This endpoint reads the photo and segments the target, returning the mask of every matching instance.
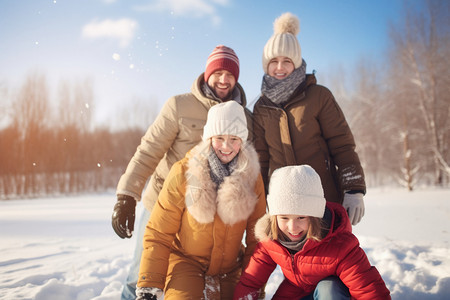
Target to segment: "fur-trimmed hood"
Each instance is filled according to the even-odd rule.
[[[199,144],[188,153],[188,167],[186,173],[186,206],[190,214],[200,223],[208,223],[213,222],[216,212],[225,224],[231,225],[237,222],[247,219],[253,211],[255,206],[258,201],[258,197],[254,191],[255,183],[259,175],[260,168],[256,152],[252,144],[248,142],[243,143],[237,159],[237,163],[232,173],[226,177],[217,190],[217,186],[212,180],[210,174],[210,169],[208,161],[208,154],[212,149],[209,141],[204,141]]]
[[[270,214],[266,214],[260,218],[257,222],[255,226],[255,236],[258,241],[265,241],[269,239],[270,239],[271,233],[271,218]]]

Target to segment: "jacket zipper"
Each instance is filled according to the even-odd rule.
[[[298,284],[300,287],[300,282],[299,278],[300,274],[296,271],[295,260],[295,254],[290,254],[291,258],[292,267],[292,271],[297,282],[297,286]]]

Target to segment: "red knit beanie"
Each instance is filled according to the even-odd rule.
[[[207,82],[211,74],[218,70],[225,70],[233,74],[236,81],[238,81],[239,73],[239,60],[234,50],[230,48],[223,45],[218,45],[213,51],[208,58],[206,65],[206,69],[204,73],[204,78],[205,82]]]

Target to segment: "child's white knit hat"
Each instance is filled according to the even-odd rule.
[[[244,108],[234,100],[231,100],[212,106],[208,112],[207,121],[203,129],[203,139],[204,141],[214,136],[221,135],[232,135],[241,138],[244,143],[247,139],[248,133],[246,115],[245,116]]]
[[[271,215],[298,215],[322,218],[324,214],[326,203],[320,177],[313,168],[308,165],[299,165],[295,166],[289,166],[280,168],[274,171],[270,179],[269,188],[267,198],[269,213]]]

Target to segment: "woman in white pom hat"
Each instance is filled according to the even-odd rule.
[[[325,200],[319,175],[308,164],[298,166],[288,166],[275,170],[271,178],[267,200],[269,213],[262,217],[257,223],[255,229],[256,236],[260,240],[247,267],[244,271],[236,288],[234,299],[257,299],[261,287],[265,284],[276,267],[280,267],[285,277],[272,299],[324,299],[328,300],[339,299],[390,299],[390,293],[376,268],[371,265],[365,253],[359,246],[358,240],[351,232],[351,225],[344,209],[341,205]]]
[[[234,100],[214,105],[208,112],[207,121],[203,131],[202,141],[187,154],[185,158],[174,164],[169,173],[154,207],[144,235],[144,248],[142,256],[136,294],[139,300],[148,299],[156,300],[164,291],[164,299],[231,299],[242,269],[246,266],[257,242],[253,232],[257,220],[266,213],[265,193],[256,151],[247,139],[248,135],[246,116],[243,107]],[[245,233],[245,246],[241,245]]]
[[[285,13],[274,21],[274,33],[264,47],[262,61],[264,72],[260,98],[255,105],[253,113],[254,117],[253,131],[255,139],[254,144],[260,158],[261,170],[266,188],[273,171],[284,166],[306,164],[311,165],[317,172],[321,179],[327,201],[342,203],[347,210],[352,224],[356,225],[361,219],[364,214],[364,207],[363,196],[366,190],[364,175],[359,158],[355,150],[355,141],[343,113],[332,94],[326,87],[316,84],[315,74],[306,74],[306,62],[302,57],[300,45],[296,37],[300,30],[298,18],[290,13]]]

